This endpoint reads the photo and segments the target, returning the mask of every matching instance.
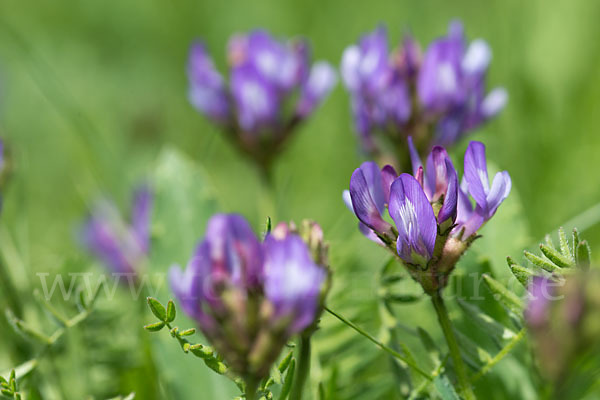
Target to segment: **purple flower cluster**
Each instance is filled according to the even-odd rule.
[[[82,229],[82,239],[85,246],[115,273],[120,274],[137,275],[149,251],[150,231],[150,223],[153,199],[152,191],[146,186],[141,186],[134,193],[130,224],[124,221],[113,203],[105,200],[100,202],[94,207]]]
[[[301,332],[313,324],[319,312],[322,292],[327,276],[326,268],[316,264],[306,243],[288,229],[277,228],[261,242],[257,238],[246,221],[241,216],[220,214],[212,217],[208,223],[205,238],[200,244],[184,272],[176,266],[170,270],[171,285],[185,312],[197,321],[202,331],[237,373],[243,376],[263,377],[291,335]]]
[[[256,30],[246,35],[237,35],[232,37],[228,46],[228,58],[231,70],[228,85],[216,69],[203,43],[195,43],[191,49],[188,67],[188,74],[190,83],[189,98],[194,107],[227,130],[241,149],[261,164],[268,163],[273,154],[285,141],[297,123],[309,116],[329,92],[336,82],[335,70],[325,62],[317,62],[311,67],[310,63],[309,46],[305,41],[285,42],[277,41],[266,32],[261,30]]]
[[[393,168],[389,165],[380,170],[374,162],[365,162],[352,174],[349,191],[345,192],[343,197],[347,205],[359,219],[359,228],[368,237],[389,248],[393,249],[406,265],[425,271],[432,265],[440,273],[447,274],[476,235],[477,230],[494,215],[499,206],[509,194],[511,186],[510,177],[506,171],[497,173],[490,188],[484,146],[481,142],[471,142],[465,154],[464,177],[459,187],[457,173],[445,149],[440,146],[434,146],[424,166],[409,136],[408,140],[415,175],[404,173],[398,176]],[[386,206],[393,225],[385,216]],[[476,201],[474,208],[469,195]]]
[[[485,95],[485,78],[491,58],[491,52],[486,42],[480,39],[467,44],[461,22],[450,23],[448,35],[432,42],[423,55],[418,44],[410,37],[406,38],[402,47],[389,54],[386,30],[382,27],[362,37],[358,44],[348,47],[343,54],[341,70],[344,83],[350,93],[355,125],[367,153],[376,154],[381,151],[373,135],[379,131],[396,146],[403,148],[407,137],[412,135],[419,150],[428,151],[435,144],[446,146],[455,142],[467,132],[474,129],[501,111],[507,100],[506,91],[500,87]]]

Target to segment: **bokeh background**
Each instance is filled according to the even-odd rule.
[[[519,251],[561,226],[580,225],[594,250],[600,242],[600,210],[592,208],[600,201],[600,170],[596,161],[600,146],[600,24],[600,2],[579,0],[531,1],[361,1],[335,0],[175,1],[167,3],[154,0],[57,1],[43,0],[32,2],[7,0],[0,3],[0,135],[8,144],[14,163],[14,176],[5,192],[0,227],[1,253],[22,297],[40,285],[35,272],[102,271],[77,245],[76,230],[92,200],[106,193],[126,210],[133,184],[153,176],[166,146],[184,154],[202,170],[203,182],[215,196],[218,210],[245,214],[259,232],[266,224],[260,184],[256,171],[234,151],[222,134],[187,103],[185,70],[188,48],[193,39],[203,38],[221,71],[225,68],[225,46],[230,35],[260,26],[281,37],[303,35],[312,43],[313,57],[338,65],[344,48],[381,22],[387,25],[391,44],[397,44],[403,33],[410,30],[422,45],[443,34],[451,18],[463,20],[469,38],[485,38],[494,52],[487,84],[506,86],[510,97],[507,108],[497,118],[470,137],[487,143],[489,160],[512,175],[513,195],[484,230],[478,257],[486,256],[497,275],[505,273],[505,255],[521,258]],[[351,173],[362,160],[351,121],[348,95],[339,83],[325,103],[301,128],[280,159],[275,172],[275,220],[315,219],[322,225],[331,245],[332,269],[339,273],[330,302],[354,316],[352,302],[375,296],[369,279],[385,260],[385,254],[358,234],[354,217],[344,208],[340,193],[347,187]],[[236,389],[182,353],[174,341],[151,338],[157,367],[170,383],[157,394],[146,381],[152,379],[152,364],[144,364],[136,369],[113,359],[98,376],[67,367],[81,365],[83,354],[91,351],[84,338],[75,339],[56,356],[55,373],[62,373],[63,395],[47,383],[48,398],[68,398],[149,390],[139,398],[233,398]],[[203,230],[203,223],[176,232],[155,228],[155,236],[165,235],[188,246],[188,250],[152,258],[151,271],[164,272],[172,262],[184,263]],[[486,385],[496,383],[504,388],[486,399],[510,395],[534,398],[535,379],[511,387],[503,377],[517,364],[509,359],[498,367],[497,376],[482,382],[476,390],[484,394]],[[407,325],[416,320],[438,337],[433,313],[427,304],[401,308],[398,313]],[[353,359],[336,355],[332,350],[339,339],[323,335],[321,348],[330,350],[327,360],[339,367],[340,385],[350,382]],[[141,334],[135,332],[149,315],[144,313],[139,325],[117,325],[114,342],[122,339],[132,352],[139,352]],[[14,345],[3,321],[0,332],[0,371],[22,361],[5,350]],[[134,315],[140,308],[124,295],[105,306],[119,302]],[[176,178],[170,188],[184,198],[193,185],[178,185]],[[469,138],[450,152],[459,160]],[[372,373],[374,385],[387,378],[384,370]],[[357,397],[340,390],[340,398],[394,398],[390,397]],[[351,287],[354,299],[338,294]],[[325,317],[324,327],[337,325],[330,317]],[[94,364],[96,356],[85,356],[86,363]],[[110,378],[116,370],[124,371],[120,378]],[[0,306],[8,305],[0,295]]]

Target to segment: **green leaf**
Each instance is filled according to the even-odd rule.
[[[205,359],[213,357],[214,353],[213,349],[211,347],[202,345],[203,344],[197,344],[190,346],[189,350],[196,356],[200,358]]]
[[[492,318],[485,313],[476,305],[469,303],[462,299],[458,298],[457,301],[460,307],[463,309],[464,313],[487,333],[499,343],[511,339],[517,334]]]
[[[273,380],[273,382],[279,385],[281,385],[283,381],[283,377],[281,371],[277,368],[272,368],[271,373],[271,377]]]
[[[440,375],[434,379],[434,385],[436,389],[442,400],[460,400],[460,398],[451,384],[448,378],[444,375]]]
[[[287,399],[292,387],[293,380],[295,369],[295,363],[296,363],[295,359],[292,359],[289,365],[281,392],[280,393],[279,400],[283,400]]]
[[[147,301],[150,309],[155,316],[161,321],[167,322],[167,311],[163,305],[156,299],[148,296]]]
[[[32,328],[23,321],[18,319],[12,312],[9,308],[6,311],[6,316],[9,323],[17,333],[28,339],[43,343],[47,345],[52,343],[52,340],[46,335]]]
[[[399,294],[390,293],[386,291],[383,295],[383,299],[388,302],[397,303],[409,304],[414,303],[419,301],[424,297],[421,295]]]
[[[191,328],[186,330],[185,330],[180,333],[179,334],[180,337],[184,337],[193,335],[197,331],[193,328]]]
[[[508,265],[511,271],[518,281],[526,288],[528,287],[531,280],[535,273],[529,269],[519,265],[509,256],[507,260]]]
[[[563,227],[560,227],[558,231],[560,247],[562,255],[568,260],[569,260],[571,265],[573,265],[575,260],[574,259],[573,254],[570,250],[569,244]]]
[[[34,292],[34,296],[38,302],[44,307],[47,313],[53,321],[54,321],[60,326],[64,328],[68,325],[68,318],[64,316],[51,304],[45,299],[43,297],[37,288]]]
[[[76,303],[77,309],[81,312],[82,312],[86,311],[87,307],[86,306],[86,300],[85,298],[83,289],[80,287],[77,288],[76,297]]]
[[[577,247],[576,252],[577,265],[581,268],[586,269],[590,267],[591,261],[591,249],[587,241],[583,240],[584,241],[580,241]]]
[[[577,248],[579,244],[580,240],[579,233],[577,229],[575,228],[573,228],[572,235],[572,253],[575,257],[577,254]]]
[[[438,365],[441,361],[441,353],[439,349],[427,331],[426,331],[420,327],[417,327],[417,333],[422,343],[429,354],[430,358],[434,365]]]
[[[160,152],[153,178],[153,186],[155,194],[153,214],[151,263],[154,266],[163,266],[167,267],[174,264],[185,265],[193,251],[199,238],[203,235],[206,224],[209,218],[218,211],[213,188],[203,168],[177,149],[167,147]]]
[[[573,263],[569,259],[565,257],[561,254],[555,249],[543,244],[540,244],[540,249],[545,256],[553,263],[559,267],[564,268],[568,268],[573,266]]]
[[[476,343],[470,338],[458,330],[454,330],[461,350],[461,354],[466,363],[470,366],[475,370],[477,370],[490,361],[493,357],[488,352]]]
[[[174,303],[173,300],[169,300],[168,302],[166,314],[166,322],[170,323],[174,321],[176,317],[176,308]]]
[[[524,308],[524,305],[521,299],[513,293],[509,291],[506,287],[499,282],[494,279],[488,274],[483,274],[482,276],[489,290],[491,291],[495,298],[511,311],[515,313],[516,315],[521,316]]]
[[[291,361],[293,357],[293,350],[289,352],[288,353],[280,363],[278,367],[279,371],[282,373],[284,373],[289,366]]]
[[[228,369],[227,367],[224,363],[214,358],[206,358],[208,359],[204,359],[205,364],[211,369],[217,373],[221,375],[226,374]]]
[[[270,234],[270,233],[272,229],[272,221],[271,217],[267,217],[266,230],[265,236]]]
[[[165,322],[164,321],[160,321],[152,324],[145,325],[144,328],[145,329],[151,332],[157,332],[161,330],[165,326]]]
[[[551,273],[556,271],[560,269],[549,261],[532,253],[528,251],[524,251],[524,255],[530,262],[539,267]]]

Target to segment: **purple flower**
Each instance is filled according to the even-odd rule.
[[[217,71],[211,58],[207,53],[204,43],[196,43],[191,46],[187,72],[190,82],[188,97],[194,107],[215,121],[222,123],[226,122],[231,111],[225,84],[221,74]]]
[[[437,224],[433,209],[419,182],[411,175],[403,173],[392,183],[389,208],[390,214],[396,225],[398,231],[397,248],[398,254],[406,263],[413,264],[425,265],[432,258],[437,234]]]
[[[316,264],[305,242],[288,229],[278,229],[275,234],[268,235],[264,242],[260,242],[244,218],[238,215],[219,214],[212,217],[208,223],[205,236],[184,273],[179,267],[171,268],[169,275],[171,285],[185,312],[196,320],[205,335],[239,374],[246,375],[263,376],[290,336],[303,331],[312,324],[320,311],[321,292],[327,277],[325,268]]]
[[[385,28],[380,27],[372,33],[362,37],[359,44],[347,48],[342,56],[341,72],[344,83],[351,95],[353,111],[357,129],[361,136],[364,147],[373,148],[371,132],[391,124],[396,125],[405,123],[409,118],[411,110],[410,95],[408,86],[404,76],[406,69],[400,68],[395,68],[388,54],[387,35]],[[413,61],[412,51],[405,59],[404,67],[410,68]]]
[[[554,299],[554,291],[555,285],[551,279],[545,277],[537,276],[532,279],[529,289],[529,301],[524,314],[528,324],[532,327],[541,327],[547,323],[550,315],[550,301]]]
[[[427,159],[426,171],[423,169],[423,165],[410,137],[408,137],[408,142],[411,159],[413,167],[413,173],[417,180],[423,188],[428,200],[432,203],[441,202],[441,207],[436,217],[439,224],[449,221],[453,224],[457,217],[458,178],[454,167],[445,149],[440,146],[434,146]]]
[[[284,42],[276,40],[265,31],[255,30],[246,35],[236,35],[231,38],[228,47],[228,57],[231,69],[229,87],[225,84],[224,80],[216,70],[203,45],[195,45],[191,50],[188,72],[190,84],[190,101],[202,113],[221,124],[233,135],[241,149],[252,156],[259,162],[266,163],[265,159],[272,156],[297,123],[310,115],[331,90],[337,79],[332,67],[324,62],[317,62],[311,68],[308,45],[304,41]]]
[[[456,171],[445,149],[440,146],[434,146],[426,161],[426,170],[409,136],[408,141],[414,176],[404,173],[398,176],[394,169],[389,165],[380,170],[375,162],[366,162],[353,172],[350,182],[350,190],[343,192],[344,202],[359,220],[359,229],[365,236],[397,254],[426,292],[431,293],[447,285],[447,278],[462,255],[475,238],[476,231],[493,216],[500,204],[510,193],[510,177],[506,171],[497,174],[490,189],[488,181],[484,145],[478,142],[471,142],[465,156],[465,176],[460,187]],[[472,195],[477,204],[474,210],[468,193]],[[394,224],[387,222],[386,209]]]
[[[419,98],[426,113],[432,115],[441,115],[437,128],[437,143],[445,145],[453,143],[457,140],[466,132],[474,129],[482,123],[497,114],[505,106],[507,99],[507,92],[502,88],[495,89],[486,96],[485,91],[485,78],[491,58],[491,51],[487,43],[480,39],[475,40],[467,46],[461,22],[454,21],[450,24],[448,35],[433,42],[426,51],[417,84]]]
[[[384,214],[390,199],[390,188],[397,175],[392,166],[386,166],[381,171],[375,162],[366,162],[353,172],[350,182],[350,189],[343,194],[344,200],[348,208],[356,215],[360,222],[359,227],[362,232],[370,238],[376,241],[380,241],[377,234],[384,236],[388,235],[392,235],[392,225],[384,219]]]
[[[105,200],[98,203],[92,211],[82,230],[82,238],[83,244],[115,273],[134,275],[138,273],[148,253],[150,236],[149,227],[150,223],[153,197],[150,189],[146,186],[141,186],[134,194],[132,209],[132,219],[131,224],[126,223],[122,218],[113,203]]]
[[[499,113],[507,102],[507,92],[500,87],[486,94],[485,80],[491,59],[491,51],[487,43],[479,38],[469,43],[465,39],[462,24],[455,21],[450,24],[447,35],[432,42],[422,56],[418,45],[410,35],[404,39],[402,47],[388,54],[386,30],[382,27],[362,37],[357,45],[348,46],[342,57],[341,70],[344,83],[350,94],[355,124],[365,150],[371,154],[385,153],[386,148],[381,147],[373,137],[377,133],[385,137],[384,144],[391,141],[398,150],[396,155],[402,163],[405,159],[405,141],[408,136],[423,132],[428,134],[420,134],[417,146],[420,151],[429,151],[434,144],[447,146],[454,143],[464,135]]]
[[[495,176],[490,187],[485,152],[485,146],[480,142],[472,141],[469,145],[465,154],[464,167],[464,177],[459,192],[457,226],[454,231],[457,232],[464,228],[464,236],[467,237],[474,233],[482,224],[490,219],[495,213],[500,204],[506,199],[511,189],[511,178],[507,171],[498,172]],[[467,192],[475,199],[476,206],[474,210],[469,198]]]

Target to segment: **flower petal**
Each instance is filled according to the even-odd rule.
[[[224,121],[228,118],[230,111],[230,107],[226,92],[224,80],[219,72],[217,71],[211,58],[208,54],[203,43],[198,42],[191,46],[187,70],[190,84],[188,97],[194,107],[211,118],[220,121]]]
[[[255,287],[261,283],[263,276],[263,256],[260,243],[246,220],[238,214],[218,214],[209,219],[205,235],[205,241],[209,243],[210,249],[211,272],[214,278],[221,277],[230,281],[235,285],[242,285],[246,287]]]
[[[444,199],[442,207],[438,214],[438,223],[440,224],[449,219],[455,222],[457,218],[458,187],[458,179],[457,174],[449,158],[445,157],[445,174],[444,178],[447,185],[444,192]]]
[[[483,39],[477,39],[470,43],[462,61],[462,68],[466,75],[471,76],[479,76],[484,73],[487,69],[491,60],[492,54],[489,45]]]
[[[402,259],[410,263],[415,263],[413,252],[428,260],[432,257],[437,233],[437,225],[433,210],[422,188],[413,176],[406,174],[402,174],[393,182],[391,190],[389,212],[396,225],[399,234],[397,243],[398,253]]]
[[[488,194],[487,199],[487,212],[486,219],[491,218],[495,213],[500,204],[507,198],[510,192],[511,188],[511,180],[510,176],[507,171],[503,171],[497,173],[493,179],[492,186]]]
[[[132,213],[132,230],[137,239],[140,244],[141,250],[145,253],[147,253],[149,249],[150,229],[152,205],[153,201],[153,195],[149,187],[144,185],[139,187],[134,194]]]
[[[464,175],[469,187],[469,192],[479,206],[485,210],[487,207],[487,197],[489,190],[489,183],[485,152],[485,147],[481,142],[471,141],[466,151],[464,162]]]
[[[381,172],[383,188],[384,193],[385,205],[389,204],[390,190],[393,182],[398,176],[398,175],[392,165],[387,165],[382,168]]]
[[[419,168],[419,167],[423,167],[423,164],[421,160],[418,152],[416,148],[413,143],[412,136],[408,136],[407,141],[408,144],[410,157],[413,170],[413,175],[417,176],[416,175]]]
[[[316,62],[313,66],[307,80],[303,85],[300,99],[297,108],[297,113],[302,117],[304,117],[311,113],[322,100],[330,91],[338,80],[334,69],[327,62]]]
[[[354,211],[359,220],[376,231],[384,233],[390,228],[390,224],[383,220],[382,214],[385,209],[385,197],[381,173],[377,165],[373,162],[364,162],[360,168],[356,169],[352,175],[350,183],[350,195]]]
[[[265,240],[265,282],[264,287],[266,298],[274,305],[276,317],[293,317],[288,333],[292,334],[300,332],[313,323],[316,315],[321,289],[326,277],[326,273],[324,269],[313,262],[306,244],[297,235],[289,235],[280,241],[269,235]]]
[[[506,105],[508,101],[508,94],[505,88],[497,88],[489,92],[482,102],[480,108],[480,113],[484,119],[488,119],[493,117],[499,113]]]
[[[249,132],[256,132],[270,126],[277,122],[280,107],[274,86],[260,76],[252,65],[248,64],[233,69],[231,79],[231,90],[236,106],[238,122],[242,129]]]

